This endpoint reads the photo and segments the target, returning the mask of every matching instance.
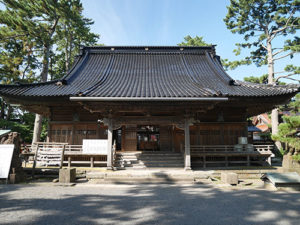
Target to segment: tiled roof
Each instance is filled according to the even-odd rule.
[[[88,47],[84,48],[76,63],[66,76],[59,81],[54,81],[34,84],[6,85],[0,85],[0,94],[6,96],[40,97],[71,96],[103,97],[152,98],[190,98],[224,96],[228,97],[237,96],[250,96],[254,97],[273,96],[292,94],[299,91],[299,86],[277,86],[247,83],[247,82],[234,81],[222,68],[219,58],[214,52],[214,46],[204,47],[180,47],[176,46],[172,47],[126,47],[106,46],[104,47]]]

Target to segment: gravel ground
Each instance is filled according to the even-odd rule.
[[[73,224],[126,224],[130,225],[143,224],[183,225],[188,224],[202,225],[207,224],[225,225],[229,224],[240,225],[247,224],[252,225],[293,224],[298,225],[300,220],[300,192],[278,192],[263,190],[234,190],[214,187],[208,184],[178,184],[134,185],[112,184],[100,185],[82,184],[72,187],[55,186],[51,183],[40,183],[38,184],[10,185],[0,185],[0,224],[62,224],[66,225]]]

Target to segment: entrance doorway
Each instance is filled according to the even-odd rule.
[[[160,150],[160,137],[159,126],[146,125],[142,125],[137,127],[137,149],[141,151],[156,151]]]
[[[175,138],[174,134],[174,130],[172,126],[164,125],[123,125],[119,131],[114,134],[114,138],[116,139],[117,143],[117,149],[121,149],[123,151],[174,151],[175,147],[174,138]]]

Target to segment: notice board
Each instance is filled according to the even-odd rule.
[[[92,154],[107,155],[108,151],[108,140],[106,139],[83,139],[83,143],[82,150],[83,154]]]
[[[12,158],[14,149],[14,145],[12,144],[4,144],[0,145],[0,178],[4,178],[7,179],[9,174]]]

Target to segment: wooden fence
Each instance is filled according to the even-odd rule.
[[[69,167],[73,165],[82,165],[89,164],[92,168],[95,164],[100,165],[106,166],[107,162],[107,155],[91,154],[86,154],[82,152],[82,145],[70,145],[66,143],[52,143],[54,142],[48,143],[40,142],[33,145],[25,145],[21,147],[21,153],[23,157],[25,162],[25,167],[28,162],[32,162],[34,167],[37,165],[44,166],[59,166],[68,165]],[[61,161],[58,163],[58,159]]]
[[[273,147],[273,145],[246,145],[237,147],[233,145],[191,145],[190,147],[191,149],[192,165],[196,165],[201,166],[205,168],[209,165],[216,165],[220,166],[221,165],[226,167],[231,166],[240,165],[244,165],[248,166],[253,165],[271,165],[271,158]]]

